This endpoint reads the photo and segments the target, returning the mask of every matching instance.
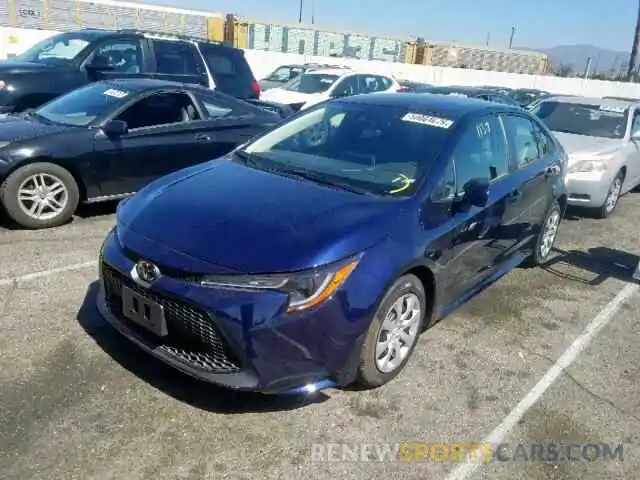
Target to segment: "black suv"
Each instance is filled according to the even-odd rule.
[[[259,99],[260,88],[241,50],[220,43],[187,37],[171,36],[137,30],[109,30],[85,29],[55,35],[37,44],[23,53],[6,61],[0,61],[0,113],[17,112],[36,107],[60,95],[93,81],[117,78],[154,78],[189,83],[201,84],[241,99]]]

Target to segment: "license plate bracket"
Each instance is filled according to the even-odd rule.
[[[122,310],[125,317],[131,321],[145,328],[157,336],[162,337],[167,336],[168,333],[164,309],[159,303],[155,302],[127,287],[123,285],[122,290]]]

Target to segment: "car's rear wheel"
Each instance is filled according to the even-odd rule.
[[[72,217],[79,202],[79,190],[74,178],[67,170],[57,165],[49,163],[33,163],[20,168],[10,174],[0,187],[0,201],[9,217],[16,223],[22,227],[30,229],[40,229],[58,226],[68,222]]]
[[[595,210],[595,216],[598,218],[603,219],[612,214],[617,206],[619,199],[621,195],[624,178],[624,174],[621,170],[614,179],[611,184],[605,201],[603,205]]]
[[[538,233],[532,254],[525,260],[523,266],[532,267],[544,264],[549,260],[555,243],[562,216],[562,211],[558,202],[554,201],[547,211],[546,215]]]
[[[380,305],[368,330],[361,352],[358,373],[358,383],[366,388],[373,388],[383,385],[397,376],[403,369],[413,352],[423,325],[427,310],[427,302],[423,285],[416,276],[409,274],[401,277],[391,286]]]

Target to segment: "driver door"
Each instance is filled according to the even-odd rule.
[[[139,100],[119,114],[115,119],[127,122],[129,129],[127,133],[112,139],[99,132],[94,141],[95,162],[102,196],[116,196],[134,193],[155,179],[177,170],[211,159],[211,149],[201,148],[202,142],[210,142],[212,126],[210,120],[203,120],[191,97],[186,92],[172,92],[168,93],[155,93]]]
[[[624,148],[627,153],[627,179],[625,188],[627,187],[632,188],[640,183],[640,141],[634,140],[630,140],[629,145]],[[640,133],[640,110],[637,109],[630,113],[631,122],[629,137],[631,139],[634,133]]]

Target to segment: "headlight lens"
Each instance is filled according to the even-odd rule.
[[[359,263],[360,256],[343,261],[311,270],[289,274],[226,276],[208,276],[201,280],[201,285],[205,287],[212,287],[247,290],[265,290],[280,291],[289,294],[288,312],[295,312],[309,309],[324,302],[332,296],[336,291],[347,279]]]
[[[569,167],[568,173],[573,173],[598,172],[605,172],[607,167],[607,162],[600,160],[584,160],[578,162]]]

